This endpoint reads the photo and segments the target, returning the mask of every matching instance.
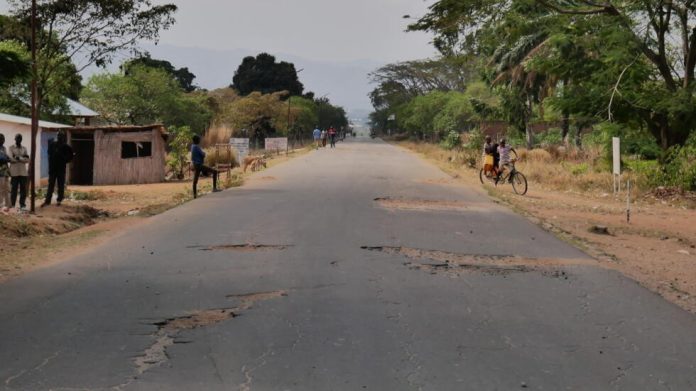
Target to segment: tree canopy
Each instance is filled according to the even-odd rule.
[[[561,110],[568,121],[574,120],[578,124],[616,121],[630,127],[646,127],[666,150],[669,146],[683,144],[696,126],[696,102],[694,98],[694,70],[696,66],[696,9],[690,0],[679,0],[657,3],[645,0],[600,3],[589,1],[571,2],[555,0],[486,0],[480,1],[439,0],[429,8],[429,12],[410,26],[410,30],[430,31],[435,35],[434,44],[444,55],[471,54],[485,57],[491,60],[488,68],[491,84],[510,91],[518,91],[516,98],[526,102],[527,107],[542,108],[545,102]]]
[[[176,69],[169,61],[154,59],[148,54],[143,55],[143,56],[135,58],[126,62],[121,65],[121,69],[127,76],[133,66],[144,66],[157,69],[160,69],[166,72],[176,79],[182,89],[187,92],[192,92],[197,88],[193,83],[196,77],[187,67]]]
[[[38,98],[39,109],[45,102],[45,98],[64,90],[74,79],[66,78],[68,73],[75,75],[90,65],[103,66],[111,62],[115,55],[124,51],[135,50],[140,40],[158,40],[160,30],[169,28],[174,22],[173,15],[177,8],[172,4],[153,5],[150,0],[38,0],[37,5],[38,34],[37,39],[37,70]],[[11,23],[7,31],[21,35],[29,48],[28,32],[31,10],[31,2],[20,0],[8,0],[12,16],[16,23]],[[79,95],[79,87],[75,92],[72,97]]]
[[[267,53],[261,53],[255,57],[249,56],[244,59],[234,74],[232,88],[236,89],[241,95],[248,95],[253,92],[259,92],[263,94],[267,94],[282,91],[288,91],[291,96],[297,96],[302,95],[304,88],[298,77],[294,64],[282,61],[277,63],[275,57]]]
[[[205,93],[186,93],[172,75],[164,70],[140,65],[131,65],[128,73],[95,75],[88,82],[83,92],[82,97],[83,102],[100,113],[103,120],[117,124],[128,124],[143,125],[155,123],[162,123],[166,126],[186,126],[196,133],[201,134],[207,129],[212,119],[213,114],[208,97]]]

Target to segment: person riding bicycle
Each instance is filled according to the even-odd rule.
[[[492,142],[492,139],[490,135],[485,136],[484,152],[483,150],[484,166],[484,171],[488,177],[495,176],[498,174],[497,169],[499,162],[500,157],[498,151],[498,144]],[[487,157],[489,157],[487,162],[486,160]]]
[[[506,140],[503,138],[497,148],[499,156],[498,175],[498,179],[504,176],[505,171],[511,169],[511,151],[516,155],[517,154],[514,148],[506,144]],[[510,178],[508,182],[512,183],[512,178]]]

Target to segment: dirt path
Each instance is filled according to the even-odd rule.
[[[516,196],[509,185],[493,186],[480,184],[477,172],[468,168],[456,167],[437,156],[417,154],[454,176],[451,181],[433,180],[432,185],[446,185],[450,183],[461,183],[480,188],[549,231],[579,247],[597,259],[600,266],[619,271],[670,301],[691,312],[696,313],[696,223],[696,210],[671,205],[667,202],[643,196],[631,203],[631,221],[627,224],[625,194],[615,197],[607,193],[559,191],[542,187],[539,183],[530,182],[530,190],[526,196]],[[596,226],[606,227],[608,234],[596,233],[591,229]]]

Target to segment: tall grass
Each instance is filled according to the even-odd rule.
[[[205,147],[212,147],[218,144],[225,144],[229,143],[230,138],[234,136],[234,130],[228,126],[224,125],[218,125],[210,128],[206,131],[202,138],[202,145]]]

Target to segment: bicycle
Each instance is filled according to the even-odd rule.
[[[493,183],[496,187],[499,183],[503,183],[507,182],[511,184],[515,193],[519,195],[525,195],[528,190],[528,185],[527,180],[523,173],[516,170],[515,163],[517,159],[512,159],[510,162],[510,170],[501,178],[495,169],[496,176],[491,177],[487,175],[483,168],[480,171],[479,177],[482,184],[486,182],[483,180],[487,179]]]

